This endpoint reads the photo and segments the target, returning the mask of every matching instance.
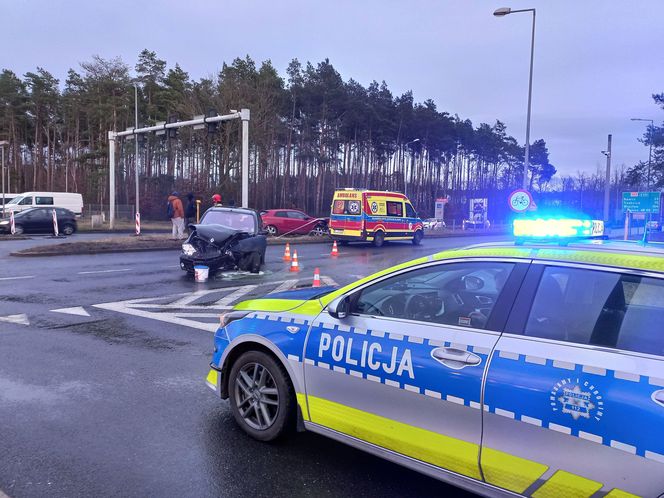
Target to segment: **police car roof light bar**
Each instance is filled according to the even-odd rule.
[[[526,240],[540,240],[544,241],[549,240],[561,243],[569,242],[571,240],[598,238],[604,237],[604,223],[600,220],[596,220],[572,218],[538,218],[534,219],[515,219],[513,225],[513,234],[518,244]]]

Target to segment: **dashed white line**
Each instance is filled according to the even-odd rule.
[[[434,391],[426,389],[425,390],[425,395],[434,398],[441,399],[442,397],[441,393],[439,392]]]
[[[455,396],[449,395],[447,395],[446,398],[447,401],[457,404],[462,405],[464,405],[464,400],[461,398]]]
[[[28,279],[36,277],[34,276],[16,276],[12,277],[0,277],[0,281],[16,280],[23,279]]]
[[[541,427],[543,422],[539,419],[531,417],[524,415],[523,415],[519,418],[524,422],[532,425]]]
[[[125,269],[114,269],[104,270],[86,271],[82,271],[76,273],[83,275],[84,274],[91,274],[108,273],[123,272],[130,271],[133,269],[127,268]]]
[[[557,432],[563,433],[568,435],[571,434],[571,428],[553,423],[548,423],[548,428]]]

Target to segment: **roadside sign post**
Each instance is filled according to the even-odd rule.
[[[135,235],[138,236],[139,236],[141,232],[140,219],[140,213],[138,212],[136,212],[135,219]]]
[[[625,229],[624,236],[626,241],[629,237],[632,214],[642,216],[645,221],[647,213],[647,220],[644,227],[644,242],[647,241],[647,237],[648,225],[652,214],[657,214],[660,212],[661,192],[622,192],[622,208],[625,213]]]
[[[435,207],[434,218],[439,219],[444,219],[444,214],[445,206],[448,202],[448,198],[437,198],[435,202]]]
[[[15,229],[15,225],[14,214],[13,210],[11,211],[10,212],[10,229],[11,235],[15,235],[16,230]]]
[[[58,227],[57,214],[55,209],[53,209],[52,212],[53,226],[54,232],[54,236],[57,237],[59,236],[59,231]]]
[[[197,224],[200,223],[200,209],[201,201],[200,199],[196,199],[196,222]]]
[[[533,199],[529,191],[522,189],[517,189],[509,194],[508,199],[508,203],[510,207],[514,212],[519,213],[524,213],[530,209],[534,204]]]

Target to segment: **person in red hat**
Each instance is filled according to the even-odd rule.
[[[221,206],[222,204],[222,199],[220,194],[214,194],[212,197],[213,206]]]

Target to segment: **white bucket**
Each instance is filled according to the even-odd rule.
[[[209,267],[201,265],[196,265],[195,267],[194,265],[195,275],[195,281],[198,282],[205,282],[208,280],[209,272]]]

